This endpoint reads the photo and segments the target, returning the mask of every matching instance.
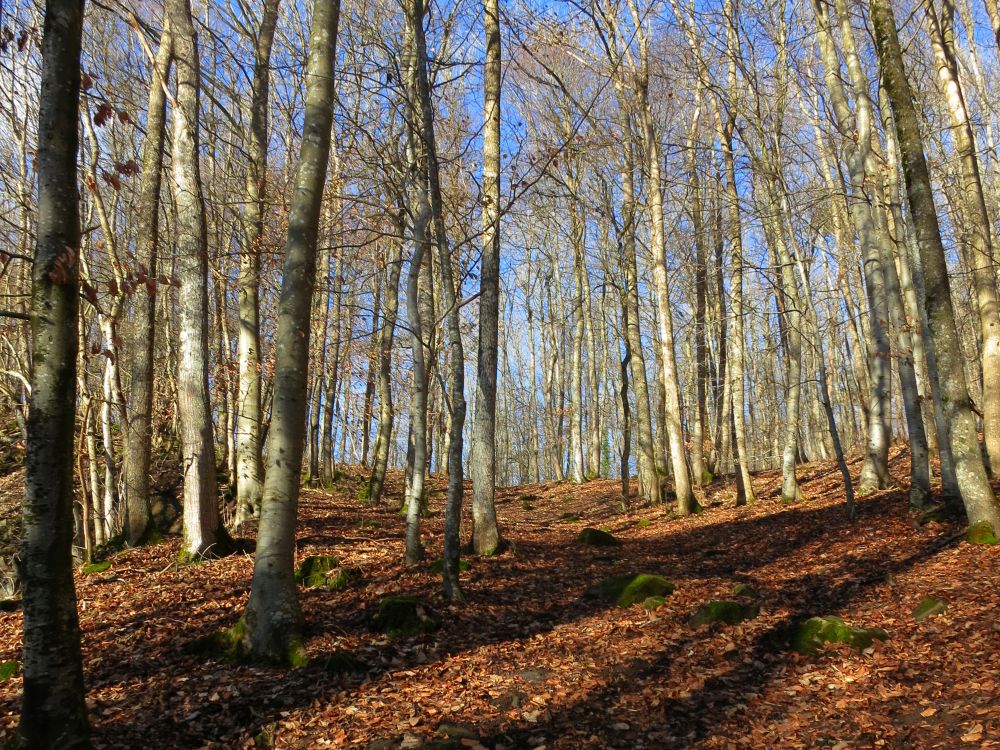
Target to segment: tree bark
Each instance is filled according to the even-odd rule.
[[[178,408],[184,481],[183,496],[183,534],[182,556],[189,557],[226,552],[219,548],[221,523],[218,508],[212,414],[209,398],[208,373],[207,232],[199,157],[200,66],[197,40],[189,0],[168,0],[165,9],[170,17],[176,72],[176,103],[174,108],[172,160],[176,222],[176,275],[180,285],[178,296],[179,319],[178,324]]]
[[[486,556],[494,554],[500,549],[502,541],[495,510],[496,464],[496,418],[500,275],[500,106],[501,84],[501,43],[498,0],[484,0],[483,18],[486,41],[486,56],[484,74],[483,186],[482,197],[483,243],[480,277],[479,326],[476,396],[471,448],[470,473],[473,484],[472,511],[472,546],[477,555]]]
[[[329,159],[334,98],[334,72],[340,5],[339,0],[315,0],[308,55],[302,144],[291,203],[275,344],[274,402],[260,523],[250,597],[243,618],[243,645],[256,660],[294,665],[303,659],[302,633],[303,621],[294,579],[295,531],[305,428],[311,309],[316,273],[317,242],[320,212]]]
[[[966,222],[965,239],[970,252],[975,292],[978,307],[982,348],[982,408],[984,440],[990,468],[1000,471],[1000,296],[997,289],[990,220],[985,201],[976,144],[958,74],[958,64],[955,53],[953,22],[954,8],[950,0],[942,0],[943,10],[939,18],[932,0],[925,2],[939,81],[947,103],[953,126],[951,131],[960,165],[962,207]]]
[[[260,256],[262,248],[266,200],[269,96],[270,90],[270,60],[280,0],[265,0],[257,36],[254,42],[254,70],[250,98],[249,160],[246,187],[245,227],[246,239],[240,255],[238,303],[239,329],[238,337],[239,377],[236,430],[237,524],[259,515],[263,482],[263,469],[261,457],[261,370],[259,304]]]
[[[137,325],[131,349],[131,413],[128,420],[128,439],[125,447],[126,541],[132,545],[140,544],[151,524],[149,489],[154,372],[155,312],[158,285],[157,277],[160,201],[166,109],[166,87],[172,60],[172,50],[167,15],[153,64],[147,109],[146,136],[143,144],[141,174],[137,199],[136,244],[135,251],[141,285],[134,297],[134,318]]]
[[[77,383],[79,268],[81,237],[77,167],[78,147],[78,117],[81,81],[80,59],[84,4],[81,0],[47,0],[45,7],[36,163],[38,178],[37,238],[32,271],[31,321],[32,363],[27,442],[21,568],[24,584],[23,696],[19,734],[25,746],[36,750],[77,750],[90,747],[80,647],[80,635],[72,570],[73,509],[73,465]]]

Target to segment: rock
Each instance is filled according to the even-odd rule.
[[[924,597],[913,612],[913,616],[916,621],[920,622],[934,615],[945,613],[947,606],[947,602],[943,600],[932,597]]]
[[[995,531],[988,521],[980,521],[980,522],[970,525],[966,532],[966,541],[975,545],[995,545],[999,542]]]
[[[317,555],[305,558],[295,571],[295,581],[307,588],[317,588],[340,589],[345,587],[350,583],[360,578],[360,569],[341,567],[339,558],[325,555]]]
[[[444,559],[438,559],[428,567],[428,572],[433,575],[439,575],[443,574],[444,566]],[[458,565],[459,573],[463,573],[469,571],[471,568],[471,564],[468,560],[460,559]]]
[[[15,661],[4,661],[0,663],[0,682],[4,681],[16,675],[20,672],[20,665]]]
[[[589,527],[582,530],[576,540],[586,545],[603,547],[618,546],[623,543],[616,538],[609,532],[594,528]]]
[[[703,552],[702,555],[705,559],[708,559],[722,556],[725,554],[725,550],[715,549],[708,549]]]
[[[845,643],[858,650],[862,650],[871,646],[874,640],[888,640],[889,636],[882,628],[856,628],[846,625],[841,618],[833,616],[825,617],[813,617],[798,625],[793,632],[791,642],[792,648],[801,654],[810,655],[814,654],[826,643]]]
[[[608,578],[590,590],[588,594],[625,608],[651,597],[665,597],[673,593],[676,585],[659,575],[644,573],[639,573]]]
[[[755,618],[759,615],[760,607],[756,603],[750,604],[728,600],[718,600],[705,603],[689,618],[689,626],[698,627],[708,624],[719,622],[730,625],[735,625],[746,620]]]
[[[428,608],[416,599],[406,596],[394,596],[383,599],[379,604],[378,609],[371,619],[372,628],[391,637],[410,637],[434,631],[440,627],[440,623],[429,613]]]
[[[582,517],[578,514],[570,512],[566,512],[560,516],[560,520],[567,522],[574,523],[581,521]]]
[[[441,723],[437,729],[438,733],[442,734],[447,737],[453,739],[478,739],[480,734],[467,727],[461,725],[449,723]]]

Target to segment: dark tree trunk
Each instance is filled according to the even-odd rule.
[[[84,4],[79,0],[48,0],[45,9],[36,170],[38,174],[38,212],[31,306],[32,368],[27,440],[22,563],[24,586],[24,681],[20,733],[25,746],[34,750],[73,750],[90,747],[81,659],[79,627],[72,571],[74,425],[76,409],[80,228],[77,164],[81,42]]]

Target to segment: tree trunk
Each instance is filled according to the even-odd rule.
[[[207,231],[199,161],[199,127],[200,69],[198,48],[189,0],[168,0],[165,8],[170,17],[177,81],[174,112],[172,159],[175,203],[179,321],[178,326],[178,402],[184,482],[183,495],[183,557],[192,557],[226,552],[219,548],[221,523],[218,508],[212,415],[208,382]]]
[[[950,0],[942,0],[943,10],[939,20],[932,0],[928,0],[926,7],[931,39],[938,71],[938,77],[947,103],[953,126],[951,132],[960,164],[962,206],[966,225],[964,229],[970,254],[982,343],[982,408],[984,440],[990,468],[1000,471],[1000,296],[997,289],[989,215],[986,206],[975,140],[959,78],[955,49],[953,24],[954,8]]]
[[[924,274],[924,294],[938,371],[941,403],[946,422],[950,425],[950,442],[960,492],[971,524],[983,523],[991,526],[994,532],[1000,530],[1000,511],[986,474],[967,388],[952,301],[947,267],[913,95],[905,70],[893,12],[886,0],[868,0],[879,61],[894,117],[897,140],[904,172],[907,196]]]
[[[131,411],[128,421],[128,437],[125,447],[125,540],[132,545],[140,544],[151,524],[150,495],[151,426],[153,401],[155,321],[160,202],[166,105],[166,89],[172,58],[172,48],[166,16],[152,70],[146,120],[146,137],[143,144],[141,172],[137,198],[136,237],[135,255],[141,284],[134,296],[134,318],[137,323],[129,353],[131,360]]]
[[[275,343],[274,406],[251,592],[243,620],[243,646],[258,660],[290,665],[300,664],[303,658],[302,634],[303,622],[294,579],[295,531],[305,428],[311,309],[316,273],[317,242],[320,212],[329,159],[334,98],[334,70],[340,6],[339,0],[315,0],[307,66],[303,136],[290,211]]]
[[[401,271],[403,238],[405,230],[405,215],[401,209],[396,216],[396,235],[393,239],[393,249],[387,269],[384,296],[383,324],[380,329],[378,348],[379,366],[377,381],[379,416],[375,442],[372,468],[368,490],[368,503],[373,504],[381,502],[389,456],[395,414],[392,399],[392,349],[398,309],[399,286]]]
[[[259,304],[258,293],[266,200],[269,96],[270,90],[270,59],[278,13],[279,0],[265,0],[258,33],[254,45],[254,70],[250,102],[249,165],[247,174],[245,220],[246,243],[240,254],[238,305],[239,326],[238,341],[239,372],[236,434],[237,502],[237,524],[259,515],[263,482],[263,470],[261,456],[261,370]]]
[[[470,473],[473,484],[472,513],[473,520],[472,543],[475,554],[483,556],[492,555],[500,549],[502,541],[497,522],[495,504],[496,470],[496,419],[500,273],[500,105],[501,83],[501,43],[498,0],[484,0],[484,29],[486,40],[486,57],[484,73],[483,190],[482,202],[483,244],[480,279],[479,333],[477,363],[477,385],[470,460]]]
[[[19,733],[25,746],[34,750],[77,750],[90,747],[80,648],[80,635],[72,570],[73,509],[73,466],[77,381],[80,226],[77,164],[78,150],[78,118],[81,78],[80,56],[84,5],[81,0],[47,0],[45,10],[36,161],[38,180],[37,238],[32,273],[31,322],[32,364],[27,443],[21,569],[24,584],[23,697]]]

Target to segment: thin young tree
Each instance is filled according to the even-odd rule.
[[[254,44],[254,69],[250,100],[249,167],[247,172],[245,218],[245,244],[240,253],[238,350],[239,369],[236,429],[237,524],[259,514],[263,477],[260,434],[261,422],[261,370],[259,304],[260,258],[264,229],[266,198],[268,141],[269,131],[268,122],[270,91],[270,61],[280,0],[264,0],[260,24]]]
[[[501,537],[497,521],[495,503],[496,473],[496,420],[500,274],[500,105],[501,83],[501,43],[498,0],[484,0],[483,20],[486,39],[486,58],[484,72],[483,188],[482,203],[483,238],[480,279],[479,328],[475,411],[471,444],[470,473],[473,483],[472,513],[473,517],[472,543],[475,554],[487,556],[496,553],[501,547]]]
[[[126,540],[133,545],[141,543],[151,525],[150,492],[150,475],[154,373],[155,314],[157,297],[162,174],[166,122],[167,86],[172,59],[172,48],[167,15],[152,65],[138,197],[135,256],[145,281],[134,298],[134,317],[137,327],[131,343],[131,411],[127,424],[129,435],[125,448]]]

